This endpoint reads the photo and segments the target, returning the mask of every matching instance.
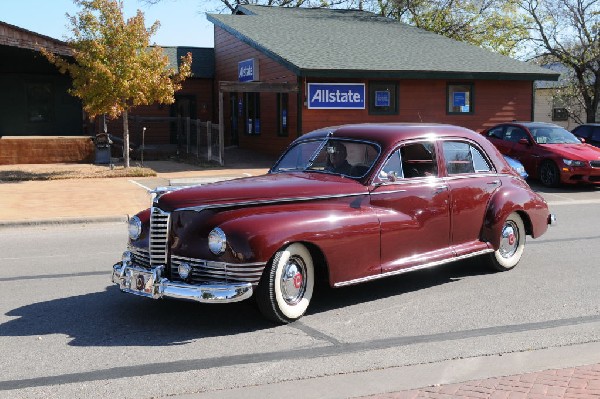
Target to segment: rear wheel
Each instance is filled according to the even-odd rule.
[[[560,181],[560,172],[558,168],[554,162],[550,161],[544,161],[540,167],[540,179],[543,185],[550,187],[555,187],[559,185]]]
[[[259,308],[265,317],[278,323],[289,323],[302,317],[307,309],[313,294],[314,284],[314,269],[312,257],[308,249],[300,243],[293,243],[278,251],[264,272],[256,292],[256,300]]]
[[[494,270],[501,271],[506,271],[515,267],[521,259],[525,245],[526,236],[524,224],[520,216],[516,213],[511,213],[505,221],[501,231],[500,242],[499,248],[493,253],[489,255],[489,261],[490,265]]]

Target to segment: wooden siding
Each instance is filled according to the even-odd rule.
[[[293,83],[297,82],[297,76],[279,63],[239,40],[219,27],[215,27],[215,65],[217,86],[219,81],[238,81],[238,62],[253,58],[258,60],[259,68],[259,78],[261,82],[278,82]],[[281,137],[277,135],[277,93],[260,93],[261,134],[253,136],[245,135],[242,123],[244,122],[242,117],[238,117],[238,137],[240,146],[270,154],[278,154],[294,139],[298,137],[297,112],[297,94],[290,93],[288,99],[288,137]],[[229,99],[229,95],[224,93],[224,113],[226,146],[230,141],[231,137]]]

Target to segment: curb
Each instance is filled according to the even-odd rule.
[[[29,220],[0,221],[0,228],[37,226],[60,225],[90,224],[95,223],[112,223],[127,222],[129,219],[129,215],[121,215],[119,216],[84,217],[62,218],[51,219]]]

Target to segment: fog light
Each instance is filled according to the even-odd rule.
[[[179,266],[178,271],[179,275],[183,280],[187,279],[192,269],[191,265],[190,265],[186,263],[181,263]]]

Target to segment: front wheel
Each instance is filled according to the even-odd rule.
[[[312,258],[308,249],[300,243],[293,243],[279,250],[265,270],[256,291],[256,300],[259,308],[265,317],[278,323],[289,323],[298,319],[304,314],[308,307],[313,294],[314,284],[314,267]]]
[[[560,172],[558,168],[554,162],[550,161],[544,161],[540,167],[540,179],[543,185],[550,187],[555,187],[559,185],[560,181]]]
[[[511,213],[505,221],[501,231],[500,244],[499,248],[493,253],[489,255],[489,262],[491,267],[497,271],[506,271],[515,267],[519,262],[524,251],[526,236],[524,224],[520,216],[516,213]]]

